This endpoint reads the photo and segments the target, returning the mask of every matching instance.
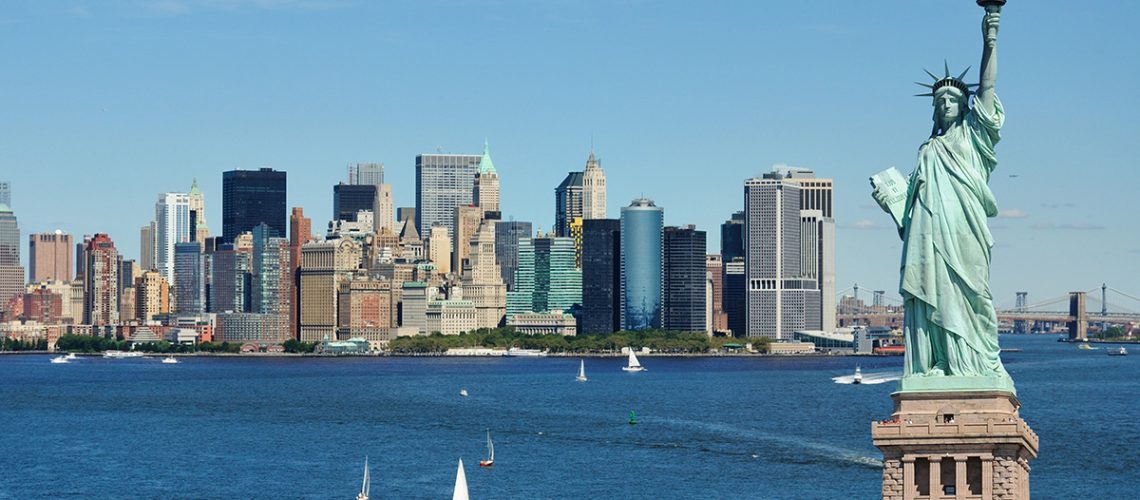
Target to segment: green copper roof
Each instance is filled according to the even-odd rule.
[[[198,186],[198,184],[196,178],[197,177],[193,178],[193,179],[191,188],[189,192],[190,195],[201,195],[201,192]]]
[[[0,204],[0,213],[9,212],[13,212],[10,207],[5,204],[1,203]]]
[[[482,157],[479,166],[479,173],[482,174],[488,173],[497,174],[490,156],[489,149],[489,144],[487,140],[485,140],[484,149]]]

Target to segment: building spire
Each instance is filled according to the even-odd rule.
[[[483,154],[479,166],[479,174],[497,174],[489,152],[489,141],[485,138]]]

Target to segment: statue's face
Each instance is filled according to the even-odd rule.
[[[944,126],[954,123],[960,119],[964,110],[963,102],[965,97],[961,91],[953,87],[942,87],[934,96],[935,115]]]

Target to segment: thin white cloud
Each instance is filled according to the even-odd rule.
[[[1077,206],[1073,203],[1069,202],[1059,203],[1052,202],[1050,203],[1042,203],[1040,207],[1053,209],[1062,208],[1074,208]]]
[[[858,230],[879,230],[886,229],[886,226],[867,219],[862,219],[850,224],[841,225],[842,228]]]
[[[1079,231],[1102,230],[1106,228],[1102,225],[1087,223],[1063,223],[1059,224],[1035,224],[1031,227],[1036,230],[1074,230]]]
[[[1028,216],[1025,212],[1019,209],[1013,208],[1015,209],[1010,209],[1000,210],[998,214],[998,218],[1015,219],[1024,218]]]

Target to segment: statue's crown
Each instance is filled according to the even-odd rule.
[[[933,79],[933,83],[929,84],[918,82],[914,83],[930,89],[930,92],[919,94],[915,96],[928,97],[932,96],[940,89],[946,87],[954,87],[961,91],[964,96],[968,97],[971,94],[970,87],[977,87],[979,84],[967,84],[962,80],[970,68],[968,66],[958,77],[952,77],[947,63],[944,62],[944,76],[940,78],[936,76],[924,68],[924,72]]]

